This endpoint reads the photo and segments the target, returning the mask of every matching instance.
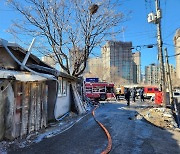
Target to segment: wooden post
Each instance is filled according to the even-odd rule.
[[[26,135],[28,131],[27,132],[28,128],[28,119],[29,121],[28,117],[29,119],[28,113],[29,115],[29,111],[30,95],[30,83],[26,82],[25,81],[22,85],[22,94],[23,92],[22,99],[22,117],[21,122],[22,120],[21,131],[21,138]]]
[[[5,112],[5,96],[4,98],[5,92],[4,93],[3,89],[4,91],[3,86],[4,88],[3,84],[0,84],[0,89],[1,87],[0,92],[0,140],[2,140],[4,136],[5,128],[4,114]]]
[[[167,48],[164,49],[166,62],[167,68],[167,77],[168,81],[167,79],[169,89],[169,93],[170,103],[171,105],[173,101],[173,93],[172,88],[171,75],[169,66],[168,53]]]
[[[36,122],[36,126],[35,129],[36,131],[40,129],[40,124],[41,114],[40,110],[41,112],[40,107],[41,101],[40,100],[41,92],[41,88],[40,83],[37,83],[36,86],[37,86],[36,95],[37,96],[36,99],[36,120],[35,118]]]
[[[48,88],[45,83],[46,82],[43,82],[41,88],[41,129],[43,127],[47,127],[47,96],[48,92],[47,94],[48,89],[46,88]]]
[[[44,88],[43,84],[44,86],[43,82],[41,85],[41,89],[40,100],[41,101],[40,104],[41,105],[40,108],[41,117],[40,122],[40,128],[43,128],[43,115],[44,117],[43,112],[43,99],[44,101],[43,97],[44,91],[43,93],[44,89],[42,88]]]
[[[15,113],[15,121],[14,119],[15,123],[15,137],[19,137],[20,136],[21,124],[21,118],[22,114],[21,116],[22,112],[21,110],[22,106],[21,107],[22,103],[22,83],[20,82],[15,82],[15,92],[14,90],[15,94],[15,110],[16,108]]]
[[[48,87],[45,83],[44,81],[43,86],[43,96],[42,94],[43,98],[43,112],[42,110],[43,114],[43,123],[44,127],[47,127],[47,116],[48,118],[47,113],[47,101]]]
[[[30,100],[29,114],[29,118],[28,129],[28,133],[32,132],[33,130],[34,132],[35,122],[34,123],[35,119],[34,121],[35,116],[34,118],[34,113],[35,109],[34,111],[35,106],[34,108],[35,100],[35,88],[36,88],[34,83],[32,81],[30,91],[30,96],[31,102]]]
[[[10,83],[9,84],[7,88],[6,103],[5,101],[6,105],[6,112],[4,116],[5,118],[5,138],[11,140],[13,140],[16,136],[16,132],[15,115],[16,111],[15,100],[14,92],[12,86],[12,82]]]

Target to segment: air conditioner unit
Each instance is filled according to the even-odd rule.
[[[156,20],[156,15],[155,17],[154,13],[149,13],[148,16],[148,23],[155,22]]]

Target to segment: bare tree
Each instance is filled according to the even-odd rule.
[[[44,37],[47,39],[49,47],[47,49],[53,52],[57,61],[63,70],[65,70],[68,74],[72,74],[74,76],[78,76],[82,74],[86,67],[88,58],[94,48],[99,45],[106,39],[110,36],[120,33],[120,25],[125,19],[124,15],[118,10],[120,4],[119,0],[112,1],[108,0],[67,0],[24,0],[23,2],[19,0],[9,0],[9,4],[16,10],[24,17],[22,21],[15,22],[10,32],[14,33],[23,32],[27,34],[35,36]],[[72,70],[70,70],[70,65],[72,65]],[[73,63],[71,64],[68,63],[73,61]]]
[[[88,78],[86,77],[97,77],[102,81],[108,81],[109,83],[109,78],[107,78],[107,72],[108,74],[107,69],[106,67],[102,65],[103,66],[98,65],[100,66],[93,67],[93,69],[91,69],[88,73],[87,71],[84,75],[84,77]]]
[[[125,79],[118,74],[118,72],[117,67],[113,66],[111,66],[110,71],[109,81],[114,83],[116,87],[127,84],[128,82],[129,81]]]

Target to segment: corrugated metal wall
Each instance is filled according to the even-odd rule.
[[[47,127],[47,100],[48,88],[45,82],[21,82],[15,81],[9,84],[8,83],[6,89],[2,88],[0,92],[0,111],[1,115],[0,120],[1,123],[0,130],[2,130],[0,134],[0,138],[1,140],[5,138],[12,140],[13,139],[19,137],[23,137],[30,133],[34,131],[36,131],[44,127]]]

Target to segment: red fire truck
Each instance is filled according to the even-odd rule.
[[[99,82],[93,82],[95,83],[91,82],[93,83],[89,82],[86,82],[84,85],[85,93],[86,97],[90,98],[92,100],[100,100],[104,101],[104,100],[113,98],[115,97],[114,92],[114,85],[113,83]]]
[[[144,89],[144,97],[146,98],[150,98],[155,96],[155,94],[159,92],[159,91],[158,87],[154,86],[145,86]]]

